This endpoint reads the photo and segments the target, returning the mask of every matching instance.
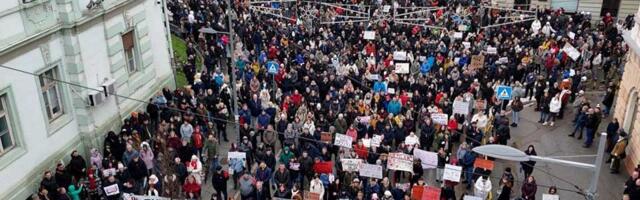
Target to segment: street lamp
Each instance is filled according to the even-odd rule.
[[[603,132],[600,139],[595,163],[591,164],[579,162],[565,160],[548,157],[544,157],[531,155],[527,155],[519,149],[504,145],[494,145],[496,144],[479,146],[472,149],[476,153],[492,157],[506,160],[523,162],[524,161],[533,161],[550,163],[572,167],[577,167],[594,171],[591,179],[590,186],[587,191],[585,191],[587,200],[591,200],[595,199],[598,184],[598,180],[602,165],[602,161],[604,156],[605,140],[607,133]]]

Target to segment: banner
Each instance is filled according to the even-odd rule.
[[[318,173],[325,173],[329,174],[332,173],[333,166],[333,162],[329,161],[323,162],[322,160],[321,162],[315,163],[313,167],[314,171]]]
[[[422,199],[427,200],[435,200],[440,199],[441,193],[441,188],[437,187],[429,186],[424,186],[423,194],[422,195]]]
[[[463,199],[464,200],[483,200],[483,198],[481,197],[473,196],[469,195],[465,195]]]
[[[383,136],[381,135],[373,135],[372,139],[371,140],[371,146],[376,147],[380,147],[382,139]]]
[[[394,60],[403,61],[405,61],[407,58],[407,53],[403,51],[395,51],[393,54],[393,56]]]
[[[320,200],[320,194],[312,192],[306,192],[305,195],[306,197],[303,199],[314,200]]]
[[[545,194],[542,195],[542,200],[559,200],[559,195]]]
[[[414,157],[420,159],[421,163],[423,169],[433,169],[437,167],[438,161],[438,157],[437,153],[433,152],[431,152],[415,148],[413,154],[414,152]]]
[[[424,186],[420,186],[416,185],[417,186],[413,186],[411,192],[411,200],[422,200],[423,198],[423,193],[425,188]]]
[[[348,148],[352,148],[353,146],[352,142],[353,138],[347,135],[341,134],[336,134],[335,137],[334,145],[336,145],[342,147]]]
[[[370,177],[380,179],[383,179],[382,170],[383,167],[379,165],[369,164],[363,163],[365,164],[362,164],[359,170],[359,175],[365,177]]]
[[[476,160],[475,158],[474,167],[477,168],[481,168],[487,170],[493,170],[494,166],[494,161],[489,160],[487,159],[477,158]]]
[[[395,73],[398,74],[408,74],[410,72],[409,69],[409,63],[396,63],[395,66]]]
[[[469,66],[469,69],[473,70],[483,68],[484,64],[484,59],[485,59],[483,55],[475,55],[471,57],[471,62]]]
[[[329,132],[321,132],[321,141],[327,142],[331,143],[329,142],[332,142],[332,134]]]
[[[119,189],[118,184],[114,184],[109,186],[104,187],[104,189],[106,196],[111,196],[116,195],[120,193]]]
[[[344,171],[351,172],[358,172],[361,164],[363,163],[363,160],[361,159],[341,159],[342,166],[342,170]]]
[[[388,165],[387,167],[388,169],[402,171],[413,172],[413,156],[402,153],[389,153],[388,161]]]
[[[448,116],[447,114],[439,113],[432,113],[431,116],[432,120],[435,124],[446,125],[447,125],[448,121]]]
[[[366,40],[374,40],[375,38],[375,31],[365,31],[364,34],[363,38]]]
[[[469,114],[469,102],[462,101],[460,100],[455,100],[453,104],[453,112],[454,114],[467,115]]]
[[[460,182],[460,180],[462,172],[462,167],[460,166],[458,166],[446,164],[445,167],[443,175],[443,180],[447,180],[455,182]]]
[[[244,152],[228,152],[228,158],[231,159],[246,159],[246,153]]]
[[[125,193],[122,195],[123,199],[124,200],[169,200],[170,198],[155,196],[137,195],[132,194],[128,193]]]

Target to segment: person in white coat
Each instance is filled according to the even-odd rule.
[[[484,200],[486,200],[488,197],[491,190],[492,186],[491,182],[489,178],[485,176],[482,176],[478,178],[479,179],[475,182],[474,191],[474,196],[482,198]]]
[[[547,23],[542,27],[542,33],[546,35],[546,36],[550,36],[551,34],[556,32],[556,30],[554,30],[551,26],[549,22],[545,22]]]
[[[195,179],[198,184],[201,184],[202,178],[202,174],[203,170],[202,164],[198,157],[196,155],[192,155],[191,162],[190,160],[187,164],[187,171],[191,174],[189,175],[193,175]]]
[[[318,175],[316,175],[314,179],[310,181],[310,192],[313,192],[319,194],[319,199],[323,199],[324,192],[325,190],[324,186]]]
[[[536,19],[536,20],[532,22],[531,29],[531,30],[533,33],[533,35],[537,35],[542,27],[542,25],[540,21],[541,20]]]
[[[543,123],[543,125],[545,125],[549,124],[550,126],[554,126],[554,124],[555,120],[559,113],[562,105],[561,104],[560,93],[557,93],[551,100],[549,106],[550,115],[547,121],[548,122]]]

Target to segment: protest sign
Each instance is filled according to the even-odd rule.
[[[568,43],[567,42],[562,50],[570,57],[575,61],[580,57],[581,53],[570,44]]]
[[[438,161],[438,157],[437,153],[433,152],[431,152],[419,149],[414,149],[414,157],[420,159],[421,163],[423,169],[433,169],[437,167]]]
[[[419,142],[417,137],[406,137],[404,143],[407,145],[411,146],[417,144]]]
[[[393,56],[394,60],[403,61],[405,61],[407,58],[407,52],[403,51],[395,51],[393,54]]]
[[[462,39],[463,37],[463,33],[461,32],[455,32],[453,35],[454,38],[457,39]]]
[[[111,168],[103,170],[103,177],[108,177],[114,175],[116,175],[116,169],[114,168]]]
[[[411,200],[422,200],[423,193],[425,188],[424,186],[416,185],[412,187],[411,194]]]
[[[396,188],[397,188],[404,191],[408,191],[408,190],[410,187],[410,183],[396,183]]]
[[[332,134],[329,132],[321,132],[321,141],[327,142],[331,142],[333,138],[332,139]]]
[[[443,175],[443,179],[455,182],[460,182],[461,175],[462,171],[462,167],[460,166],[458,166],[446,164],[445,167]]]
[[[371,139],[369,138],[365,138],[361,139],[361,140],[363,144],[366,148],[370,148],[371,146]]]
[[[389,94],[395,94],[396,92],[395,88],[388,88],[387,91]]]
[[[467,26],[465,25],[458,25],[458,30],[461,31],[467,31]]]
[[[122,194],[123,200],[169,200],[170,198],[163,197],[157,196],[140,195],[136,195],[127,193]]]
[[[382,139],[383,136],[381,135],[373,135],[371,142],[371,146],[376,147],[380,147]]]
[[[109,186],[104,187],[104,189],[106,196],[111,196],[116,195],[120,193],[119,189],[118,184],[114,184]]]
[[[359,171],[360,166],[363,162],[363,160],[361,159],[341,159],[342,166],[342,170],[344,171],[351,172],[355,172]]]
[[[307,192],[305,196],[307,196],[303,199],[314,200],[320,200],[320,194],[313,192]]]
[[[431,115],[432,120],[435,124],[446,125],[447,125],[448,121],[448,115],[443,113],[434,113],[432,114]]]
[[[484,64],[484,59],[485,59],[483,55],[475,55],[471,57],[471,62],[469,66],[469,68],[473,70],[483,68]]]
[[[469,49],[471,44],[469,43],[471,42],[462,42],[463,46],[464,44],[465,49]]]
[[[508,58],[506,57],[503,57],[499,58],[499,59],[497,63],[502,64],[507,64],[508,62]]]
[[[365,164],[362,164],[359,170],[359,175],[365,177],[370,177],[374,178],[381,179],[383,178],[382,171],[382,166],[378,165],[370,164],[363,163]]]
[[[542,200],[559,200],[559,195],[547,194],[543,194],[542,196]]]
[[[356,118],[357,121],[363,124],[369,124],[371,117],[369,116],[360,116]]]
[[[400,74],[408,74],[409,72],[409,63],[396,63],[395,66],[395,73]]]
[[[402,171],[413,172],[413,156],[402,153],[389,153],[388,162],[388,169],[397,170]]]
[[[569,38],[574,39],[575,37],[575,33],[571,32],[568,32],[567,34]]]
[[[441,189],[442,188],[430,186],[424,186],[422,197],[423,200],[435,200],[440,199]]]
[[[353,138],[350,136],[342,134],[336,134],[335,137],[334,145],[336,145],[342,147],[348,148],[352,148],[353,142],[352,143]]]
[[[326,174],[332,173],[333,166],[333,162],[329,161],[320,161],[322,162],[315,163],[313,166],[313,168],[314,172],[321,173],[328,173]]]
[[[228,158],[231,159],[235,159],[233,158],[240,159],[246,159],[246,153],[244,152],[228,152]]]
[[[474,163],[474,167],[477,168],[481,168],[487,170],[493,170],[494,166],[494,161],[489,160],[487,159],[477,158]]]
[[[483,200],[483,198],[481,197],[473,196],[469,195],[465,195],[463,199],[464,200]]]
[[[370,74],[366,77],[370,80],[375,81],[375,80],[379,80],[380,77],[379,74]]]
[[[383,8],[383,12],[388,13],[390,10],[391,9],[391,5],[384,5]]]
[[[487,53],[490,54],[497,54],[497,48],[495,47],[488,47],[487,49]]]
[[[374,40],[375,38],[375,31],[365,31],[364,34],[363,38],[367,40]]]
[[[467,115],[469,114],[469,102],[467,102],[460,100],[455,100],[453,104],[453,112],[454,114]]]

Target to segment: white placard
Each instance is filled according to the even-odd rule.
[[[461,100],[455,100],[453,104],[453,113],[455,114],[468,115],[469,113],[470,105],[469,107],[469,102],[459,101]]]
[[[246,159],[246,153],[244,152],[228,152],[228,158],[231,159],[235,159],[233,158],[240,159]]]
[[[503,57],[499,58],[498,62],[501,64],[509,63],[508,62],[508,58],[506,57]]]
[[[341,147],[350,148],[348,149],[352,148],[352,142],[353,138],[350,136],[342,134],[336,134],[335,137],[334,145],[336,145]]]
[[[447,125],[448,121],[448,115],[443,113],[432,113],[431,116],[432,120],[435,124],[446,125]]]
[[[116,169],[114,168],[111,168],[103,170],[103,177],[108,177],[114,175],[116,175]]]
[[[461,175],[462,171],[462,167],[453,165],[445,164],[445,167],[443,175],[443,179],[455,182],[460,182]]]
[[[375,31],[365,31],[363,37],[364,39],[369,40],[374,40],[375,38]]]
[[[423,169],[433,169],[437,167],[438,161],[438,157],[437,153],[433,152],[431,152],[419,149],[414,149],[414,157],[420,159],[421,163]]]
[[[568,32],[567,34],[569,38],[574,39],[575,39],[575,33],[571,32]]]
[[[376,147],[380,147],[382,140],[383,136],[381,135],[373,135],[371,142],[371,146]]]
[[[407,58],[407,53],[404,51],[395,51],[393,54],[393,56],[394,60],[403,61],[405,61]]]
[[[408,74],[409,72],[409,63],[396,63],[395,66],[395,73],[400,74]]]
[[[581,53],[571,45],[568,43],[567,42],[562,50],[570,57],[575,61],[580,57]]]
[[[461,31],[467,31],[467,27],[468,26],[464,25],[460,24],[462,25],[458,25],[458,30]]]
[[[375,81],[375,80],[379,80],[380,76],[379,74],[369,74],[367,78],[370,80]]]
[[[390,11],[391,7],[390,5],[384,5],[383,8],[383,12],[388,13]]]
[[[169,200],[170,198],[156,196],[138,195],[137,195],[125,193],[123,195],[123,199],[126,200]]]
[[[473,196],[469,195],[465,195],[463,199],[464,200],[483,200],[483,198],[481,197]]]
[[[488,47],[487,49],[487,53],[490,54],[497,54],[497,48],[493,47]]]
[[[421,62],[424,62],[426,60],[426,56],[418,56],[418,60]]]
[[[355,172],[359,171],[360,167],[360,166],[363,162],[363,160],[361,159],[341,159],[342,166],[342,170],[344,171],[351,172]]]
[[[365,177],[370,177],[380,179],[384,178],[383,177],[382,172],[382,168],[384,168],[380,165],[368,164],[364,163],[366,164],[362,164],[359,170],[359,175]]]
[[[116,195],[120,193],[119,189],[118,184],[114,184],[109,186],[104,187],[105,194],[108,196],[111,196]]]
[[[464,44],[465,49],[466,49],[470,48],[470,44],[471,46],[470,42],[462,42],[463,46]]]
[[[545,194],[542,195],[542,200],[559,200],[559,195]]]
[[[367,148],[370,148],[371,146],[371,141],[373,141],[369,138],[363,138],[362,141],[363,145]]]
[[[405,140],[404,144],[405,143],[407,145],[411,146],[417,144],[419,142],[417,137],[406,137]]]
[[[401,153],[389,153],[388,161],[387,165],[388,164],[387,168],[393,170],[405,171],[409,172],[413,172],[413,156],[407,154]]]
[[[463,37],[463,33],[461,32],[455,32],[453,35],[454,38],[457,39],[462,39]]]
[[[360,116],[356,118],[360,123],[365,124],[369,124],[371,117],[369,116]]]
[[[397,93],[396,92],[395,88],[387,88],[387,93],[393,94]]]

